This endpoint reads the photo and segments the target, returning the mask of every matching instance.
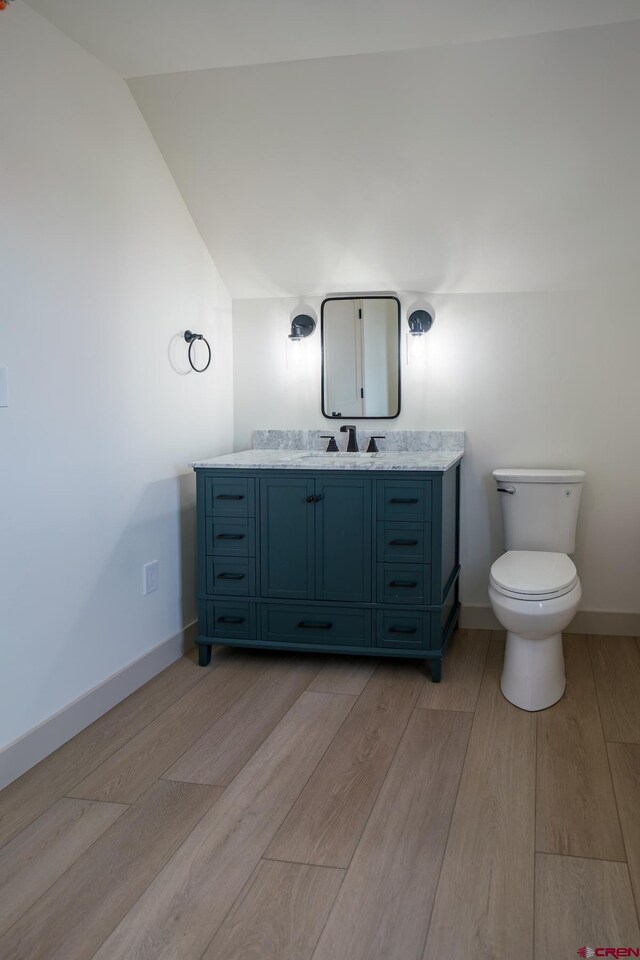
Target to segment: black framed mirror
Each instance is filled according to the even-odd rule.
[[[388,295],[328,297],[321,304],[322,389],[322,415],[330,419],[393,419],[399,415],[401,406],[400,361],[400,302],[397,297]]]

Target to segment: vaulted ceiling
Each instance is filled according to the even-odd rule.
[[[416,48],[523,35],[640,19],[639,0],[120,0],[29,0],[29,5],[125,78],[152,74]]]
[[[640,88],[640,5],[637,0],[152,0],[30,0],[30,5],[127,79],[231,294],[237,298],[302,295],[353,289],[492,291],[573,289],[620,282],[640,259],[640,216],[638,100]]]

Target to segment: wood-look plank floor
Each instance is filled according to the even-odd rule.
[[[348,866],[361,834],[425,680],[416,665],[386,663],[378,667],[360,696],[350,715],[328,750],[267,850],[266,858],[339,867]]]
[[[503,655],[503,643],[495,638],[490,646],[437,891],[425,952],[426,960],[439,960],[445,956],[451,960],[503,960],[531,956],[533,937],[535,770],[536,715],[515,708],[502,696],[499,686]]]
[[[573,635],[565,637],[564,645],[567,685],[564,698],[551,709],[541,711],[538,717],[536,819],[536,847],[537,851],[608,860],[625,860],[625,852],[590,662],[585,655],[585,637]]]
[[[535,960],[548,960],[552,958],[575,957],[578,949],[584,946],[594,948],[640,948],[640,933],[634,907],[627,867],[625,863],[542,854],[536,854],[536,919]]]
[[[4,960],[334,960],[538,960],[574,956],[580,946],[640,947],[640,647],[635,638],[566,636],[567,691],[559,703],[537,715],[518,711],[499,691],[503,635],[460,630],[453,638],[439,687],[428,681],[422,663],[216,650],[209,668],[198,668],[190,653],[0,793],[0,957]]]
[[[616,741],[640,743],[640,645],[637,639],[618,637],[593,637],[588,638],[605,737],[609,741]]]

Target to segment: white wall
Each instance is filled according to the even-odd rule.
[[[229,450],[232,445],[231,301],[126,84],[21,3],[2,15],[0,37],[0,364],[10,367],[10,406],[0,412],[0,748],[177,632],[194,618],[193,528],[194,484],[188,460]],[[210,371],[203,376],[177,374],[169,363],[173,337],[186,327],[207,332],[215,357]],[[159,559],[160,589],[147,597],[142,596],[142,563]]]
[[[442,292],[502,292],[605,289],[627,283],[640,262],[640,125],[637,120],[640,79],[640,20],[636,22],[510,39],[370,55],[331,58],[138,78],[129,82],[234,299],[320,295],[327,292],[397,288]]]
[[[640,331],[637,291],[631,288],[605,293],[581,293],[454,295],[428,297],[436,312],[435,324],[427,335],[428,357],[425,367],[402,364],[402,414],[394,421],[357,421],[365,436],[391,429],[462,429],[466,431],[462,502],[462,598],[466,605],[488,606],[487,586],[490,563],[501,552],[501,531],[491,470],[498,466],[582,467],[588,472],[580,513],[576,559],[583,587],[582,610],[640,614],[640,448],[638,441]],[[274,299],[234,301],[235,449],[248,447],[252,428],[323,428],[328,434],[339,429],[320,414],[320,332],[305,342],[307,365],[292,371],[285,366],[285,340],[291,310],[303,301]],[[406,306],[416,301],[415,294],[403,294],[403,326],[406,331]],[[304,303],[319,310],[319,300],[310,299]]]

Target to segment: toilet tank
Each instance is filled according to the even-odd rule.
[[[503,522],[504,544],[506,550],[520,550],[543,551],[571,554],[575,551],[575,536],[582,486],[586,474],[581,470],[570,470],[516,469],[494,469],[493,474],[496,481]]]

